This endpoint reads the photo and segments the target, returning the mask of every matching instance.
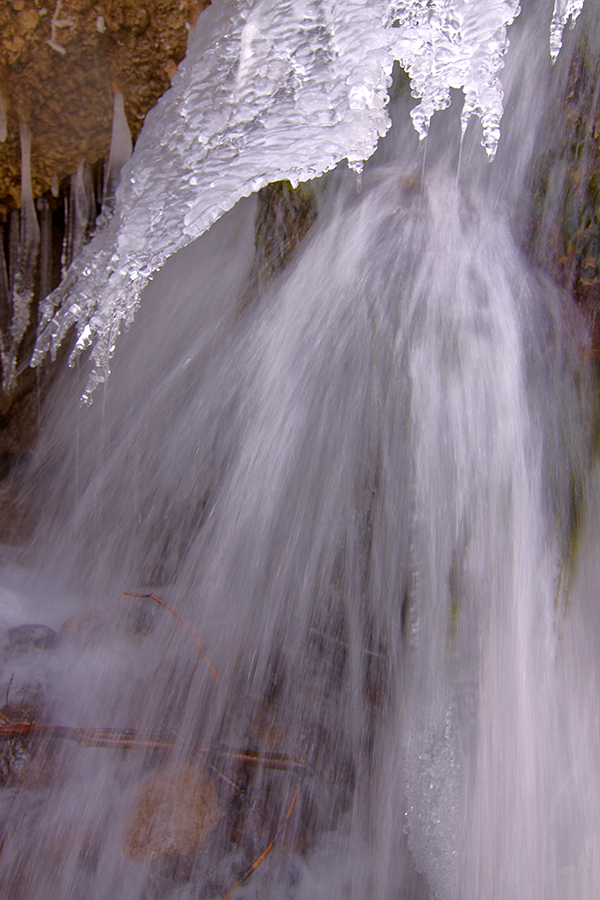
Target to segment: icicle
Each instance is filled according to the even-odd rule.
[[[71,217],[69,207],[69,195],[67,194],[64,199],[64,232],[61,253],[61,280],[64,279],[70,262],[71,244]]]
[[[410,76],[412,95],[421,99],[411,112],[413,123],[422,140],[426,137],[433,114],[450,106],[450,88],[462,86],[465,96],[461,125],[463,135],[469,119],[474,113],[481,119],[483,130],[483,145],[491,161],[494,157],[500,136],[500,122],[503,112],[503,91],[498,75],[508,44],[507,29],[520,11],[519,0],[487,0],[481,3],[455,4],[440,0],[432,0],[426,4],[407,4],[404,0],[392,4],[396,36],[396,57]]]
[[[13,209],[10,213],[9,218],[8,256],[7,260],[8,264],[8,282],[10,291],[12,291],[17,265],[19,245],[19,230],[20,214],[18,210]]]
[[[19,247],[13,292],[13,317],[11,332],[16,347],[24,334],[29,321],[30,303],[33,296],[34,280],[40,240],[40,232],[33,197],[30,161],[31,141],[28,124],[20,123],[21,154],[21,199]]]
[[[95,200],[93,186],[90,171],[83,158],[81,158],[76,174],[71,177],[71,214],[70,218],[71,228],[70,262],[78,255],[87,238],[90,227],[94,224],[95,216]]]
[[[8,277],[4,248],[5,243],[4,238],[5,230],[7,226],[4,224],[0,233],[0,329],[5,330],[8,325],[8,311],[10,307],[10,299]]]
[[[57,198],[59,195],[59,182],[58,177],[56,173],[53,173],[51,180],[51,187],[50,189],[53,197]]]
[[[0,357],[3,373],[6,369],[8,360],[8,331],[10,320],[10,297],[8,275],[4,250],[4,233],[0,235]],[[1,230],[4,232],[6,226]]]
[[[39,217],[41,238],[40,241],[40,282],[39,295],[41,301],[50,293],[51,287],[52,255],[52,247],[51,232],[52,228],[50,207],[46,198],[39,198],[36,202]]]
[[[104,185],[104,192],[102,208],[102,218],[109,218],[114,208],[115,197],[120,178],[121,168],[130,159],[132,152],[132,138],[125,114],[123,94],[117,90],[114,95],[113,119],[110,150]]]
[[[2,92],[0,92],[0,142],[5,142],[7,135],[7,102],[6,98]]]
[[[555,0],[554,12],[551,23],[550,36],[550,53],[553,64],[557,58],[562,45],[562,37],[564,28],[570,18],[570,28],[574,27],[576,21],[583,7],[584,0]]]
[[[21,204],[16,264],[12,289],[12,319],[10,327],[10,357],[3,371],[3,388],[8,391],[14,382],[17,351],[29,323],[31,302],[33,298],[36,267],[40,240],[40,231],[34,204],[31,180],[30,159],[31,144],[29,127],[21,122],[20,127],[21,151]]]
[[[5,228],[8,232],[7,257],[4,252],[4,239],[0,247],[0,359],[2,366],[2,377],[4,382],[12,366],[11,353],[12,342],[10,336],[10,325],[12,312],[11,293],[10,289],[13,281],[18,247],[18,211],[12,210]]]

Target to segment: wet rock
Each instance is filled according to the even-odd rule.
[[[83,648],[92,649],[106,642],[107,637],[111,636],[114,630],[113,625],[106,615],[95,611],[87,611],[68,619],[61,625],[59,633],[60,637],[70,644]]]
[[[283,653],[278,647],[271,652],[268,662],[264,688],[264,699],[267,704],[270,704],[277,700],[281,695],[286,682],[287,668],[286,661]]]
[[[127,828],[123,849],[130,859],[141,862],[167,857],[185,857],[197,851],[213,831],[222,816],[222,812],[213,782],[204,770],[187,763],[177,763],[166,767],[153,774],[140,789],[137,798],[135,811]]]
[[[48,829],[44,834],[40,843],[40,850],[46,857],[51,866],[59,865],[67,853],[77,853],[78,864],[82,867],[92,871],[96,869],[100,857],[102,840],[102,831],[98,823],[91,825],[83,821],[74,819],[60,824],[54,829]]]
[[[0,787],[40,787],[48,784],[52,777],[54,768],[50,753],[46,745],[31,737],[25,729],[22,733],[7,737],[0,735]],[[16,704],[5,704],[0,711],[0,723],[4,726],[29,724],[40,720],[43,715],[42,706],[38,699],[32,698],[27,702]]]
[[[14,484],[7,480],[0,484],[0,543],[14,546],[22,543],[30,539],[33,533],[35,525],[34,508],[27,495]],[[3,463],[2,441],[0,437],[0,479],[4,474],[6,470]],[[0,431],[2,417],[0,411]]]
[[[593,338],[593,362],[600,369],[600,230],[600,100],[596,86],[600,75],[600,58],[597,41],[584,36],[575,46],[570,60],[564,93],[554,105],[548,117],[546,145],[535,161],[531,175],[531,194],[530,217],[525,238],[525,245],[531,257],[549,273],[575,300],[587,321]]]
[[[281,181],[268,184],[257,193],[257,210],[255,228],[255,252],[248,289],[239,302],[239,312],[242,313],[259,295],[265,291],[273,280],[292,260],[298,247],[317,217],[318,211],[318,203],[316,193],[310,184],[303,184],[294,189],[289,181]]]
[[[155,624],[155,603],[151,606],[146,602],[140,602],[129,609],[126,619],[126,632],[131,639],[136,640],[145,638],[153,631]]]
[[[326,728],[320,721],[307,725],[304,736],[303,754],[314,774],[316,786],[315,797],[318,801],[320,826],[326,831],[335,828],[340,816],[350,808],[356,786],[356,769],[351,749],[342,734]]]
[[[29,653],[55,649],[61,641],[58,633],[47,626],[38,624],[27,624],[10,628],[6,633],[4,649],[4,655],[9,657],[25,653]]]
[[[276,836],[284,820],[292,799],[293,789],[289,779],[279,774],[261,777],[253,787],[246,788],[246,792],[240,803],[231,816],[230,829],[231,840],[246,849],[249,862],[257,857]],[[296,830],[300,824],[295,806],[289,823],[286,823],[285,836],[281,834],[279,842],[297,850],[301,847],[295,840]],[[316,830],[316,825],[311,824],[311,830]]]
[[[39,437],[40,412],[55,377],[62,369],[73,343],[69,340],[60,348],[56,359],[45,362],[37,369],[31,369],[26,365],[34,346],[37,322],[37,311],[33,310],[30,325],[18,351],[17,365],[19,370],[14,388],[8,393],[0,392],[0,479],[10,479],[0,498],[0,540],[5,543],[14,544],[22,543],[30,538],[35,528],[39,511],[39,495],[30,479],[18,466],[24,460]],[[60,259],[63,231],[57,229],[53,236],[53,251],[58,267],[53,270],[51,287],[55,287],[60,279]],[[0,326],[6,335],[7,322],[0,317]]]
[[[348,674],[348,628],[344,600],[332,593],[328,600],[316,609],[307,638],[307,659],[312,678],[322,680],[323,689],[327,696],[334,695],[342,689]]]
[[[48,786],[54,777],[55,767],[51,754],[41,747],[29,747],[25,749],[18,742],[12,741],[10,747],[0,754],[0,783],[7,787],[17,787],[30,789]]]
[[[64,621],[59,630],[60,638],[69,644],[84,649],[91,650],[116,639],[126,639],[132,642],[138,642],[149,634],[153,626],[152,610],[139,607],[135,607],[132,611],[128,610],[118,611],[87,610]]]

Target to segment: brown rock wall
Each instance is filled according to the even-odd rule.
[[[127,119],[135,141],[147,112],[169,86],[172,77],[185,54],[189,29],[210,0],[83,0],[5,0],[0,6],[0,89],[7,103],[7,138],[0,145],[0,214],[20,205],[20,167],[19,120],[28,122],[32,136],[32,175],[34,195],[39,196],[75,172],[82,156],[91,165],[109,154],[114,89],[118,87],[124,94]]]

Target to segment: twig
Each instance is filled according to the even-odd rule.
[[[148,594],[140,594],[125,591],[123,595],[143,599],[152,599],[167,609],[177,620],[181,622],[192,635],[209,670],[220,691],[221,689],[220,681],[214,668],[208,659],[203,647],[196,633],[180,615],[170,606],[166,602],[159,598],[152,592]]]
[[[286,771],[296,771],[305,775],[308,771],[308,765],[306,760],[292,757],[287,754],[274,751],[266,751],[262,753],[248,750],[238,750],[230,748],[223,748],[221,753],[234,762],[240,763],[252,767],[258,767],[262,766],[273,770]]]
[[[3,720],[0,724],[0,741],[22,736],[73,741],[83,748],[134,749],[173,751],[185,749],[185,743],[179,739],[177,735],[160,733],[138,733],[135,729],[81,728],[25,721],[12,721],[0,713]],[[280,752],[266,751],[262,753],[220,745],[214,746],[200,746],[195,747],[195,753],[204,756],[211,754],[227,759],[234,763],[280,771],[293,772],[300,775],[309,773],[308,762]]]
[[[11,675],[6,691],[5,698],[5,705],[8,706],[10,688],[11,688],[14,677],[14,671]]]
[[[213,765],[209,763],[208,769],[215,773],[216,776],[220,778],[237,791],[241,791],[243,794],[243,790],[233,781],[226,776],[218,769]]]
[[[298,790],[297,785],[294,789],[290,803],[284,816],[280,823],[274,836],[267,846],[251,865],[229,889],[221,900],[228,900],[234,890],[245,882],[260,865],[272,850],[277,839],[287,824],[293,812],[297,798]]]
[[[146,749],[173,750],[181,748],[182,743],[166,735],[140,735],[136,732],[131,730],[103,729],[79,728],[32,722],[12,722],[6,719],[6,723],[0,723],[0,739],[9,739],[21,736],[74,741],[83,748],[91,747],[125,749],[131,748]]]

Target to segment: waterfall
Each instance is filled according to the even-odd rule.
[[[384,73],[353,120],[337,119],[315,164],[302,156],[322,125],[316,117],[293,157],[273,162],[281,145],[262,147],[279,106],[218,126],[203,169],[159,172],[173,135],[156,136],[165,117],[181,115],[180,149],[201,144],[179,108],[194,96],[192,66],[151,121],[121,178],[112,217],[82,252],[45,310],[39,352],[77,322],[79,351],[97,334],[101,351],[64,372],[47,404],[39,444],[20,476],[38,523],[30,541],[2,555],[0,623],[3,631],[0,737],[1,881],[10,900],[239,898],[462,900],[592,900],[600,884],[600,788],[597,519],[600,485],[594,461],[594,388],[588,331],[573,302],[527,259],[521,244],[532,165],[545,133],[549,104],[566,77],[568,59],[551,66],[548,45],[552,9],[536,2],[512,26],[501,90],[473,95],[472,67],[444,87],[424,145],[409,119],[416,104],[398,76],[389,112],[378,103],[391,50],[375,27],[356,48],[348,19],[327,20],[331,4],[306,2],[296,17],[307,47],[293,65],[334,64],[322,47],[344,44]],[[280,80],[283,54],[271,56],[291,5],[230,3],[222,0],[197,41],[210,72],[227,71],[214,90],[222,98]],[[311,188],[319,213],[284,268],[257,279],[257,201],[251,192],[287,165],[294,181],[328,170]],[[385,29],[418,32],[442,4],[395,7]],[[515,5],[506,4],[503,27],[490,3],[491,55],[499,67]],[[206,196],[188,191],[232,153],[232,128],[237,129],[237,153]],[[558,4],[551,29],[555,48],[560,29],[582,4]],[[498,96],[507,108],[494,162],[487,158],[496,125]],[[596,29],[599,13],[592,3],[582,11],[577,27]],[[380,6],[346,3],[338,8],[374,19]],[[453,88],[464,87],[466,108],[444,108]],[[355,166],[334,165],[355,139]],[[471,21],[459,3],[441,23]],[[119,317],[131,325],[119,340],[108,374]],[[302,124],[300,115],[285,120],[283,140]],[[394,124],[359,174],[356,170],[389,126]],[[79,402],[99,383],[91,406]]]

